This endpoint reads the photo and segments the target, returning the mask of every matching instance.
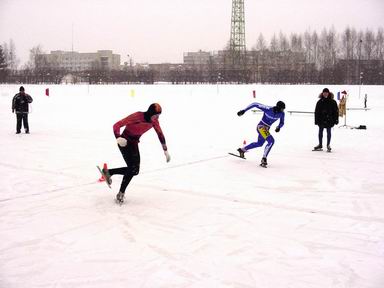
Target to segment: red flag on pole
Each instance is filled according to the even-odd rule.
[[[256,96],[256,92],[257,91],[253,90],[253,98],[257,97]]]
[[[46,88],[45,91],[45,95],[48,96],[49,96],[49,88]]]

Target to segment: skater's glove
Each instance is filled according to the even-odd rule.
[[[245,110],[241,110],[237,112],[238,117],[239,116],[242,116],[245,112]]]
[[[280,131],[280,127],[276,127],[275,132],[279,132]]]
[[[122,137],[119,137],[115,140],[117,140],[117,144],[121,147],[125,147],[127,145],[127,141],[126,139]]]
[[[164,152],[166,159],[167,164],[169,161],[170,163],[171,157],[168,151],[166,149]]]

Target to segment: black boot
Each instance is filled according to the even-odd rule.
[[[112,184],[112,181],[111,176],[108,169],[104,169],[103,167],[102,172],[103,174],[106,182],[110,185]]]
[[[244,154],[245,156],[245,152],[240,148],[237,149],[237,150],[239,153],[239,157],[244,158],[245,158]]]
[[[320,144],[316,146],[313,148],[313,151],[322,151],[322,145]]]
[[[267,158],[265,157],[264,156],[261,160],[261,164],[260,165],[264,167],[268,166],[267,165]]]
[[[124,194],[124,192],[122,192],[120,191],[116,196],[116,202],[120,204],[122,204],[124,201],[124,197],[125,199]]]

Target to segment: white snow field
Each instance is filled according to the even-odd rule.
[[[286,110],[313,111],[320,92],[326,86],[208,85],[151,85],[83,86],[23,85],[34,100],[29,118],[31,134],[15,134],[16,118],[11,112],[11,101],[20,85],[0,85],[0,178],[0,288],[34,287],[145,288],[248,288],[252,287],[271,288],[384,288],[384,86],[362,86],[360,96],[358,86],[328,86],[334,93],[346,89],[349,93],[348,108],[362,108],[364,95],[368,93],[368,111],[349,110],[346,124],[352,126],[367,125],[367,130],[334,127],[331,153],[310,151],[317,143],[317,131],[312,114],[286,114],[286,124],[278,134],[271,130],[276,142],[268,158],[268,169],[258,167],[264,147],[247,152],[245,160],[227,155],[239,147],[256,139],[256,126],[263,114],[250,111],[240,118],[235,113],[255,100],[271,106],[281,99],[287,104]],[[113,176],[112,190],[98,180],[100,175],[95,166],[107,162],[110,168],[124,165],[112,131],[112,124],[131,113],[145,110],[153,102],[161,103],[163,110],[160,120],[172,159],[167,164],[156,134],[152,128],[140,139],[141,171],[132,181],[126,192],[126,203],[120,207],[113,201],[119,189],[121,176]],[[44,95],[46,87],[50,89],[50,97]],[[256,90],[256,100],[251,94]]]

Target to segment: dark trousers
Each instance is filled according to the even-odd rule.
[[[319,143],[322,147],[323,133],[324,128],[326,129],[327,133],[327,146],[329,146],[331,141],[331,129],[333,128],[328,127],[326,128],[322,126],[319,126],[319,132],[318,137],[319,139]]]
[[[16,129],[18,133],[20,133],[22,124],[23,123],[24,128],[26,132],[29,132],[28,115],[28,113],[16,113],[17,123]]]
[[[119,168],[109,169],[109,172],[111,176],[116,174],[120,175],[124,175],[120,188],[120,192],[124,193],[128,185],[134,176],[139,174],[140,166],[140,155],[138,145],[138,143],[130,143],[128,142],[127,146],[123,147],[118,146],[127,165],[127,167],[123,167]]]

